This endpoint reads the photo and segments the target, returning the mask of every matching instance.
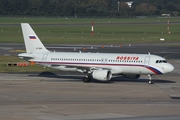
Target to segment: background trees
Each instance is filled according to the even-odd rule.
[[[1,0],[0,1],[0,15],[8,15],[35,16],[77,16],[79,17],[84,16],[89,17],[93,16],[104,17],[124,17],[145,16],[154,16],[164,14],[170,14],[174,16],[180,16],[180,0],[133,0],[133,3],[131,8],[125,3],[131,1],[131,0]]]

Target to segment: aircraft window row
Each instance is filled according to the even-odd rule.
[[[129,60],[109,60],[95,59],[75,59],[61,58],[51,58],[51,60],[55,60],[66,61],[93,61],[106,62],[127,62],[131,63],[129,62],[138,63],[142,63],[142,61],[138,60],[140,61],[134,61],[136,60],[132,61],[134,60],[127,61]]]
[[[157,60],[156,63],[167,63],[167,61],[165,60]]]

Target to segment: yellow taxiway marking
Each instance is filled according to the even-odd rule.
[[[11,50],[8,52],[26,52],[26,50]]]

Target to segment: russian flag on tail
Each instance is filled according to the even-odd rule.
[[[34,36],[29,36],[30,40],[36,40],[36,37]]]

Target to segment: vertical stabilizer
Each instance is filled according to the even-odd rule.
[[[28,23],[21,23],[22,33],[23,31],[23,36],[25,44],[26,50],[27,53],[32,52],[49,52],[44,46],[34,31]]]

